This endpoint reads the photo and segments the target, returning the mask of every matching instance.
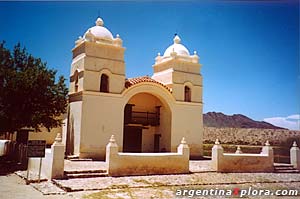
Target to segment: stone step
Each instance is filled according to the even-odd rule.
[[[274,167],[293,167],[293,165],[285,163],[276,163],[275,162]]]
[[[77,155],[68,155],[67,158],[68,160],[73,159],[79,159],[79,156]]]
[[[282,163],[276,163],[274,166],[274,172],[277,173],[299,173],[299,170],[296,169],[292,166],[294,165]]]
[[[69,178],[88,178],[103,177],[107,177],[108,175],[108,173],[73,173],[71,174],[66,174],[66,177]]]
[[[275,166],[274,169],[277,170],[292,170],[295,168],[293,166],[285,167],[280,166],[279,168],[279,166]]]
[[[77,155],[68,155],[66,159],[72,161],[94,161],[92,159],[88,158],[81,158]]]
[[[300,171],[296,169],[288,169],[286,170],[276,170],[273,172],[278,173],[299,173]]]
[[[93,161],[93,159],[85,158],[75,158],[73,159],[71,158],[68,160],[73,161]]]
[[[104,170],[98,169],[100,170],[68,170],[63,172],[66,174],[78,174],[93,173],[106,173],[107,171],[108,170]]]

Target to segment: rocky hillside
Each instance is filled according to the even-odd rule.
[[[285,128],[278,127],[266,122],[262,121],[255,121],[241,114],[227,115],[224,114],[219,112],[209,112],[205,114],[203,114],[203,118],[204,126],[209,127],[226,128],[224,127],[239,128],[249,128],[268,129],[283,129]]]

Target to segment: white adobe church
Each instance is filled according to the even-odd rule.
[[[192,56],[182,43],[178,35],[173,38],[174,43],[167,48],[162,56],[159,53],[155,60],[152,77],[146,76],[126,79],[124,55],[125,49],[122,45],[122,40],[119,35],[114,38],[111,32],[105,27],[102,19],[98,18],[95,25],[87,30],[85,34],[76,41],[73,50],[73,57],[70,75],[69,108],[67,126],[64,130],[63,137],[66,144],[66,155],[74,154],[82,158],[105,159],[105,148],[111,135],[115,135],[120,151],[137,153],[142,152],[175,152],[182,137],[185,137],[190,149],[190,158],[197,158],[203,155],[202,140],[203,136],[202,101],[202,78],[200,70],[199,58],[195,51]]]

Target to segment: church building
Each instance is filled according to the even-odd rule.
[[[202,140],[203,136],[202,101],[202,77],[200,73],[201,66],[197,53],[190,54],[189,50],[183,45],[179,36],[175,36],[171,45],[165,51],[163,55],[158,54],[154,61],[152,77],[146,76],[131,78],[126,78],[124,57],[125,49],[122,44],[122,40],[118,34],[114,37],[110,31],[105,27],[102,19],[98,18],[95,25],[87,30],[84,35],[75,42],[75,46],[72,50],[73,56],[70,74],[69,107],[66,127],[63,131],[63,137],[66,144],[66,155],[78,155],[81,158],[104,159],[106,146],[111,136],[115,136],[120,151],[124,152],[139,153],[168,152],[175,152],[183,136],[189,145],[191,158],[197,158],[203,155]]]

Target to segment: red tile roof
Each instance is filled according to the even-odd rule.
[[[170,92],[171,92],[171,88],[153,79],[148,76],[144,76],[140,77],[130,78],[126,79],[125,83],[125,87],[128,88],[134,85],[144,82],[149,82],[161,85],[162,86],[168,90]]]

